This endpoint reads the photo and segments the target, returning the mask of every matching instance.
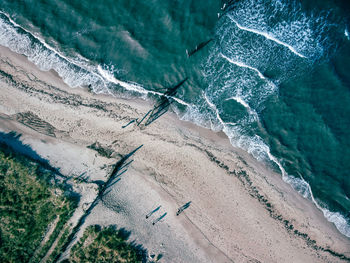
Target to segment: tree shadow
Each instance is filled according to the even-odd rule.
[[[139,122],[137,122],[137,126],[139,126],[148,116],[148,118],[143,126],[147,126],[154,122],[168,111],[170,106],[174,101],[174,97],[177,93],[178,89],[188,80],[188,77],[187,77],[181,81],[174,86],[172,87],[167,88],[163,95],[160,98],[158,102],[153,108],[153,109],[147,112]]]
[[[29,159],[39,163],[41,166],[48,170],[53,172],[58,175],[62,177],[66,177],[65,176],[61,174],[58,168],[52,167],[49,163],[49,161],[43,158],[28,145],[24,144],[23,143],[20,139],[22,135],[17,133],[13,131],[6,133],[0,132],[0,149],[2,149],[5,151],[10,152],[15,154],[19,154],[23,155]]]
[[[53,262],[57,262],[60,258],[62,254],[68,247],[75,238],[77,233],[85,222],[87,217],[91,214],[92,210],[96,207],[100,200],[111,191],[110,187],[120,181],[120,177],[123,173],[127,171],[126,167],[132,163],[132,161],[127,162],[129,158],[135,154],[139,149],[143,147],[143,144],[138,147],[129,153],[123,156],[115,165],[112,172],[107,181],[99,184],[99,191],[95,199],[84,213],[79,219],[77,223],[72,230],[65,243]],[[85,180],[85,172],[77,178],[82,178],[82,180]],[[122,171],[120,170],[125,169]]]
[[[58,186],[65,191],[65,195],[72,201],[76,204],[78,204],[80,199],[80,195],[74,192],[71,185],[64,183],[71,178],[62,174],[58,168],[51,166],[48,160],[43,158],[28,145],[23,143],[20,139],[21,135],[13,131],[6,133],[0,132],[0,148],[6,155],[19,157],[24,156],[28,160],[35,162],[39,165],[37,174],[39,178],[45,180],[49,182],[53,179],[54,184]],[[50,177],[44,176],[43,178],[42,176],[48,173],[42,173],[43,169],[52,173]],[[61,178],[62,180],[58,180],[57,176]]]
[[[134,240],[128,243],[137,253],[142,258],[142,262],[147,262],[147,258],[148,252],[146,248],[142,245],[137,243]],[[127,230],[124,228],[117,228],[117,225],[112,225],[113,229],[117,232],[117,236],[126,242],[127,242],[130,237],[131,233],[131,231]]]

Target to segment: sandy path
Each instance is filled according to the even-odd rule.
[[[324,219],[321,212],[311,203],[298,195],[273,172],[244,152],[231,146],[227,138],[221,133],[215,133],[178,120],[172,113],[162,116],[158,121],[147,127],[130,126],[124,129],[120,127],[136,117],[140,117],[150,109],[151,105],[139,100],[124,100],[101,95],[93,95],[82,89],[69,89],[54,72],[41,72],[23,57],[12,53],[7,49],[0,46],[0,111],[3,115],[0,120],[0,130],[6,132],[14,130],[23,134],[21,140],[29,145],[54,166],[60,168],[63,174],[77,176],[84,173],[92,180],[104,180],[110,171],[110,166],[121,157],[117,154],[125,154],[144,143],[143,148],[136,153],[131,167],[111,189],[87,219],[82,229],[91,224],[114,224],[132,232],[130,239],[144,245],[152,253],[162,253],[164,262],[246,262],[251,261],[274,262],[337,262],[350,257],[350,240],[338,232],[335,227]],[[76,185],[76,190],[83,195],[80,207],[75,214],[76,219],[82,214],[82,205],[96,196],[96,185],[92,184]],[[93,150],[85,147],[97,141],[113,151],[112,158],[101,157]],[[191,207],[179,216],[175,216],[177,208],[190,200]],[[146,220],[145,215],[160,204],[162,208],[150,219]],[[18,113],[32,112],[33,122],[29,122]],[[153,226],[151,220],[167,212],[164,219]]]
[[[59,223],[60,216],[57,216],[53,222],[51,222],[45,235],[39,246],[34,253],[30,261],[31,262],[32,262],[37,259],[36,258],[37,256],[41,251],[46,242],[48,242],[57,225],[58,221]]]

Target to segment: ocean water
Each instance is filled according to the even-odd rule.
[[[238,0],[225,11],[221,9],[226,1],[172,0],[95,1],[59,0],[1,0],[0,5],[0,44],[26,56],[43,70],[55,69],[70,87],[89,86],[97,93],[108,93],[115,96],[155,99],[167,88],[189,76],[188,81],[179,89],[173,109],[180,118],[217,131],[221,130],[225,132],[233,145],[245,149],[257,159],[270,165],[303,196],[313,201],[328,220],[334,223],[341,233],[350,237],[350,31],[350,8],[347,1],[277,0]],[[209,39],[213,39],[209,44],[188,59],[186,51]]]

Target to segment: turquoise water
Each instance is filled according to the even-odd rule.
[[[283,178],[305,197],[313,201],[321,209],[328,220],[334,223],[341,232],[350,237],[350,131],[350,36],[350,8],[345,1],[318,1],[246,0],[237,1],[218,18],[224,1],[153,0],[111,1],[26,0],[22,1],[3,0],[0,4],[0,44],[26,56],[43,70],[55,69],[70,87],[89,86],[97,93],[114,93],[119,96],[153,98],[184,78],[190,77],[177,95],[173,109],[180,118],[217,131],[222,130],[228,135],[232,144],[248,151],[257,159],[268,163],[282,174]],[[198,44],[213,38],[208,45],[188,59],[186,49],[191,50]]]

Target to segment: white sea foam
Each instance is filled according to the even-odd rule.
[[[316,15],[306,16],[298,5],[288,5],[283,1],[245,0],[240,2],[221,19],[216,30],[217,41],[218,45],[211,47],[208,59],[204,66],[204,76],[207,80],[208,86],[203,93],[204,100],[212,111],[210,112],[196,109],[197,115],[186,114],[185,117],[192,117],[191,121],[204,124],[210,120],[210,127],[220,128],[228,135],[232,145],[245,149],[257,159],[274,163],[280,170],[284,181],[288,183],[305,198],[311,201],[321,210],[328,221],[333,222],[340,232],[350,238],[350,227],[345,217],[337,212],[331,212],[325,205],[321,205],[314,197],[310,186],[301,175],[295,176],[287,174],[283,166],[283,162],[271,154],[269,146],[257,135],[250,135],[249,130],[253,123],[259,122],[258,113],[267,98],[277,90],[276,84],[293,76],[293,71],[300,63],[300,58],[307,58],[301,63],[308,64],[323,56],[326,48],[331,45],[327,35],[334,27],[324,18]],[[223,101],[233,99],[245,107],[250,114],[249,109],[256,113],[257,118],[252,119],[244,117],[234,122],[224,123],[218,110],[219,106]],[[248,69],[253,72],[239,70],[233,67],[225,67],[216,57],[221,57],[235,66]],[[259,69],[270,71],[273,67],[274,80],[273,82],[264,76]],[[255,76],[250,76],[257,74],[266,84],[257,83]],[[277,48],[277,45],[284,46],[286,50]],[[349,40],[349,34],[346,29],[344,33]],[[283,19],[277,22],[275,16]],[[252,34],[263,37],[256,37]]]
[[[6,21],[2,18],[0,18],[0,44],[9,48],[14,52],[25,55],[27,58],[41,69],[47,71],[52,69],[56,71],[63,80],[71,87],[86,86],[91,85],[93,89],[96,93],[105,92],[109,92],[106,81],[98,74],[92,71],[89,65],[88,65],[83,61],[74,60],[65,56],[47,44],[40,38],[29,32],[15,23],[8,15],[1,13],[4,15],[10,20]]]
[[[105,69],[100,65],[94,66],[89,64],[87,59],[81,57],[71,58],[64,55],[49,45],[41,38],[15,23],[8,15],[0,11],[0,13],[6,16],[10,23],[6,22],[0,16],[0,44],[9,48],[13,51],[25,55],[42,70],[47,70],[54,69],[70,87],[86,86],[91,85],[95,93],[110,93],[110,84],[112,83],[132,92],[143,95],[151,94],[161,96],[162,93],[147,90],[137,83],[122,81],[114,77],[113,73]],[[202,111],[195,104],[189,104],[182,100],[177,98],[172,98],[179,103],[187,106],[187,110],[182,119],[189,120],[194,122],[201,126],[206,127],[210,126],[214,130],[221,130],[225,132],[234,146],[245,149],[254,156],[257,160],[271,160],[278,166],[282,174],[282,178],[304,197],[313,201],[329,221],[334,223],[341,233],[350,237],[350,228],[344,216],[336,212],[330,212],[327,208],[320,206],[313,196],[310,185],[304,179],[288,175],[279,161],[270,153],[270,149],[259,136],[249,136],[245,135],[240,124],[251,123],[258,120],[254,119],[241,120],[240,123],[229,122],[225,122],[221,119],[219,111],[217,107],[212,101],[207,93],[203,93],[205,101],[214,114],[213,116],[204,116]],[[240,29],[261,35],[277,43],[286,47],[298,56],[305,57],[290,45],[277,39],[274,35],[245,27],[233,21]],[[256,112],[250,107],[246,100],[250,95],[246,94],[242,97],[237,95],[230,97],[240,103],[257,116]],[[235,62],[237,66],[248,68],[255,71],[261,79],[265,78],[257,69],[244,63]],[[345,29],[345,35],[349,40],[349,33]],[[19,32],[20,27],[25,33]],[[33,42],[29,35],[35,39]],[[268,90],[266,95],[271,94]]]
[[[97,70],[103,78],[110,82],[125,88],[126,89],[130,91],[132,91],[143,94],[149,94],[160,95],[162,94],[157,92],[151,91],[149,91],[145,89],[140,85],[136,83],[122,81],[117,79],[109,72],[103,69],[102,69],[101,65],[97,65]]]
[[[137,83],[124,81],[119,80],[113,76],[113,72],[106,70],[100,65],[94,66],[87,63],[88,60],[77,54],[77,58],[69,58],[46,43],[42,38],[20,26],[5,13],[0,11],[9,21],[8,23],[0,17],[0,44],[9,48],[14,52],[25,55],[27,58],[41,69],[47,71],[52,69],[56,71],[66,84],[73,88],[77,87],[90,86],[95,93],[105,93],[113,95],[110,88],[110,84],[112,83],[121,87],[128,91],[142,95],[146,95],[150,94],[155,95],[162,96],[163,94],[159,92],[147,90]],[[177,102],[183,105],[189,106],[189,104],[179,98],[171,97]],[[21,33],[18,29],[22,30],[26,33]],[[34,38],[31,41],[30,37]]]
[[[232,100],[233,100],[242,105],[248,112],[248,113],[254,117],[254,121],[257,121],[259,118],[256,112],[250,107],[248,103],[244,101],[245,100],[238,96],[235,96],[225,99],[225,101]]]
[[[349,40],[350,40],[349,32],[347,28],[346,28],[344,32],[345,37]]]
[[[241,25],[230,15],[227,16],[231,19],[231,21],[235,23],[237,27],[243,30],[257,34],[262,36],[274,42],[287,48],[292,52],[298,56],[302,58],[306,58],[307,57],[297,51],[294,47],[278,39],[273,35],[270,33],[261,31],[251,28],[246,27]]]
[[[220,116],[219,111],[215,105],[210,101],[205,93],[203,93],[205,100],[211,109],[215,112],[217,120],[219,121],[219,125],[213,125],[212,123],[211,128],[213,130],[221,130],[225,129],[225,124],[223,120],[222,120]]]
[[[140,94],[144,94],[146,95],[150,94],[154,95],[163,96],[164,94],[160,92],[149,90],[147,90],[137,83],[131,82],[122,81],[117,79],[109,72],[105,70],[99,65],[98,65],[97,69],[100,74],[107,80],[110,82],[125,88],[127,90],[135,92]],[[190,106],[190,104],[178,98],[171,96],[166,96],[173,99],[180,104],[187,106]]]
[[[327,56],[328,51],[336,47],[336,43],[329,38],[329,34],[339,29],[339,23],[329,23],[328,16],[333,11],[325,12],[317,12],[316,10],[306,13],[299,1],[273,0],[243,0],[235,3],[235,7],[228,12],[221,21],[229,20],[235,27],[238,30],[260,36],[273,43],[288,49],[289,53],[297,55],[298,57],[305,58],[310,61],[314,61],[326,55]]]
[[[292,186],[292,188],[305,198],[313,202],[317,208],[321,210],[326,219],[334,224],[341,233],[350,238],[350,226],[345,217],[338,212],[332,212],[327,208],[320,205],[314,197],[310,186],[302,176],[296,177],[288,174],[279,160],[271,154],[269,146],[265,143],[261,137],[257,135],[251,136],[245,135],[243,131],[238,123],[225,123],[221,118],[218,110],[214,103],[213,104],[205,93],[204,95],[205,101],[215,113],[218,123],[212,120],[210,121],[211,127],[214,131],[222,130],[228,137],[233,146],[241,148],[245,150],[258,160],[263,162],[270,161],[277,165],[284,181]],[[206,121],[199,121],[204,116],[198,113],[192,121],[202,126],[205,126]]]
[[[268,149],[267,153],[269,157],[269,159],[273,161],[279,168],[281,172],[283,180],[292,186],[293,189],[295,190],[305,198],[308,199],[314,203],[318,209],[322,211],[324,216],[328,221],[333,223],[341,233],[350,238],[350,226],[344,216],[338,212],[332,212],[325,207],[320,205],[314,197],[311,188],[310,184],[307,183],[304,178],[300,174],[300,178],[288,175],[283,167],[276,157],[273,156]]]
[[[225,99],[225,101],[232,100],[234,100],[246,108],[248,111],[256,113],[250,108],[250,107],[242,98],[237,96],[235,96]]]
[[[321,210],[324,216],[328,221],[333,223],[341,233],[350,238],[350,226],[344,216],[338,212],[332,212],[327,208],[320,205],[314,197],[312,192],[311,187],[305,180],[302,176],[300,178],[293,176],[287,174],[280,161],[274,156],[270,153],[270,149],[263,141],[260,137],[256,135],[253,138],[248,136],[235,134],[234,130],[229,128],[226,124],[223,130],[228,136],[231,142],[234,146],[239,147],[245,149],[250,153],[257,159],[261,161],[266,160],[267,155],[268,159],[277,165],[282,175],[282,179],[286,182],[292,186],[292,188],[305,198],[313,202],[317,208]],[[234,138],[238,136],[238,139]]]
[[[333,223],[341,233],[343,233],[345,236],[350,237],[350,227],[345,217],[339,213],[337,212],[330,212],[328,209],[324,208],[320,208],[327,219],[328,221]]]
[[[238,61],[235,61],[229,58],[221,53],[220,54],[221,58],[222,57],[231,63],[237,65],[237,66],[250,69],[256,72],[260,78],[264,80],[266,79],[263,75],[259,70],[255,68]]]
[[[210,101],[207,94],[203,93],[203,96],[206,102],[213,111],[217,119],[218,123],[211,122],[211,128],[214,130],[222,130],[229,138],[232,145],[246,150],[251,154],[257,159],[261,161],[266,160],[267,154],[269,151],[268,147],[258,135],[252,137],[244,135],[242,135],[242,131],[240,130],[240,126],[235,123],[229,122],[227,123],[223,121],[217,108],[215,104]]]
[[[325,207],[320,205],[314,197],[310,186],[302,176],[298,177],[288,175],[280,161],[270,153],[270,148],[264,142],[262,138],[257,135],[253,136],[253,137],[242,134],[242,131],[238,128],[237,123],[225,123],[221,118],[217,107],[210,100],[206,94],[204,94],[205,101],[215,113],[219,122],[219,126],[212,123],[212,129],[215,130],[221,129],[228,137],[232,145],[246,150],[255,158],[260,161],[271,161],[277,165],[281,173],[283,180],[292,186],[292,188],[305,198],[313,202],[317,208],[321,210],[328,221],[333,223],[341,233],[350,238],[350,227],[345,217],[338,212],[332,212]],[[198,118],[201,115],[197,115]]]

